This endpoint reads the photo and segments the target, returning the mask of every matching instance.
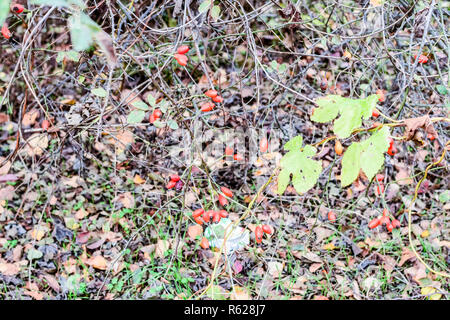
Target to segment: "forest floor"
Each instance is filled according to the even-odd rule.
[[[188,8],[185,1],[123,1],[88,1],[84,12],[104,30],[114,49],[94,46],[84,52],[73,51],[71,34],[67,21],[72,12],[68,8],[30,7],[28,12],[7,17],[13,37],[0,40],[0,137],[0,299],[437,299],[449,299],[450,205],[448,160],[449,96],[449,2],[433,1],[281,1],[215,1],[193,1]],[[333,136],[332,124],[311,121],[316,99],[332,94],[361,99],[377,92],[380,98],[377,108],[384,115],[363,120],[362,127],[369,128],[376,122],[390,123],[397,153],[385,156],[379,184],[361,173],[353,184],[341,188],[341,156],[336,153],[333,139],[319,146],[316,158],[324,168],[314,188],[300,195],[291,184],[282,195],[277,194],[277,169],[287,141],[301,134],[305,144],[313,144]],[[249,235],[249,242],[226,256],[216,249],[199,246],[209,223],[197,224],[191,214],[198,209],[227,211],[229,220],[238,222]],[[422,128],[416,128],[413,139],[403,139],[406,127],[394,124],[424,116],[429,117],[438,136],[430,138]],[[386,210],[402,224],[389,233],[385,225],[370,229],[367,224]],[[205,91],[214,87],[224,99],[209,112],[201,112]],[[189,45],[187,66],[182,66],[172,57],[180,45]],[[256,244],[254,232],[260,224],[270,225],[272,232]],[[223,206],[217,200],[223,186],[234,193]],[[363,136],[357,133],[341,140],[344,150]],[[181,178],[172,189],[166,188],[173,173]],[[160,119],[149,119],[156,107],[161,111]],[[268,148],[259,144],[267,137]],[[337,218],[328,219],[330,210]],[[227,156],[225,147],[234,149]],[[424,171],[443,156],[439,163]]]

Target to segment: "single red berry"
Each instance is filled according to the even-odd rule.
[[[167,189],[171,189],[175,187],[176,183],[176,182],[171,180],[171,181],[168,182],[166,186]]]
[[[177,182],[181,179],[180,178],[177,174],[173,174],[169,176],[171,181]]]
[[[224,99],[220,96],[218,94],[216,97],[212,98],[213,101],[217,103],[222,103]]]
[[[208,242],[207,238],[203,237],[201,241],[200,246],[204,249],[208,249],[209,247],[209,240]]]
[[[245,159],[241,156],[243,155],[237,154],[235,154],[233,158],[234,158],[235,161],[241,161]]]
[[[226,206],[228,204],[228,200],[221,194],[219,196],[219,202],[222,206]]]
[[[215,90],[209,89],[211,90],[206,91],[205,94],[207,96],[211,98],[211,99],[215,98],[218,94],[219,93]]]
[[[392,232],[393,228],[394,228],[392,224],[390,222],[386,224],[387,230],[390,232]]]
[[[218,223],[220,221],[221,217],[219,212],[217,211],[215,211],[213,215],[213,223]]]
[[[201,111],[204,112],[208,112],[214,109],[215,105],[214,104],[210,102],[208,102],[204,103],[201,107]]]
[[[381,114],[379,112],[375,107],[372,111],[372,116],[376,118]]]
[[[232,156],[234,151],[233,148],[229,147],[226,147],[225,150],[225,155],[228,156]]]
[[[395,146],[393,146],[389,148],[387,153],[391,156],[394,156],[397,152],[397,150]]]
[[[394,228],[397,228],[401,226],[401,224],[399,220],[395,219],[393,221],[392,219],[392,224]]]
[[[378,218],[374,218],[376,219],[371,220],[368,225],[369,228],[371,229],[375,228],[380,225],[380,220],[382,219]]]
[[[263,230],[262,230],[261,226],[257,226],[255,229],[255,238],[257,243],[261,243],[262,241],[263,234]]]
[[[149,118],[149,121],[152,125],[157,119],[154,114],[151,114]]]
[[[270,226],[268,225],[262,225],[262,230],[264,233],[271,234],[272,232],[272,230]]]
[[[190,49],[187,45],[183,45],[179,47],[178,46],[177,53],[179,54],[183,54],[183,55],[187,53]]]
[[[41,124],[42,129],[46,131],[48,130],[50,126],[50,122],[46,119],[44,119]]]
[[[222,209],[222,210],[219,211],[219,213],[222,218],[226,218],[228,216],[228,212],[227,211]]]
[[[183,54],[178,54],[178,53],[174,55],[174,57],[178,63],[179,64],[182,66],[186,66],[187,65],[188,57]]]
[[[204,209],[202,208],[198,208],[200,209],[196,209],[193,213],[192,216],[195,218],[199,217],[204,213]]]
[[[328,214],[328,220],[331,222],[335,222],[336,220],[336,215],[333,211],[329,211]]]
[[[427,138],[431,141],[435,140],[435,136],[431,134],[429,134],[428,133]]]
[[[203,220],[199,217],[195,217],[194,220],[197,224],[202,225],[203,224]]]
[[[8,25],[5,23],[4,23],[1,30],[2,35],[7,39],[10,39],[12,35],[8,28]]]
[[[153,114],[155,117],[156,118],[160,118],[162,115],[162,113],[160,109],[155,109],[153,113]]]
[[[10,8],[11,8],[11,12],[12,11],[15,13],[22,13],[24,10],[24,6],[20,4],[12,4]]]
[[[267,137],[266,139],[265,137],[261,139],[259,144],[260,150],[263,154],[264,153],[268,150],[268,142]]]
[[[226,196],[230,198],[233,197],[233,194],[231,190],[227,188],[222,186],[220,189],[221,189],[222,193]]]
[[[420,55],[418,60],[419,61],[417,62],[422,64],[427,62],[428,61],[428,57],[424,55]],[[417,57],[417,55],[415,55],[414,58],[415,60]]]

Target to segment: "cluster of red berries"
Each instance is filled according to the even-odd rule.
[[[210,98],[211,98],[213,102],[208,101],[208,102],[203,103],[201,106],[201,111],[204,112],[208,112],[212,110],[215,106],[216,105],[212,102],[218,103],[222,103],[223,102],[223,98],[220,96],[216,90],[211,89],[207,91],[206,90],[205,95]]]
[[[170,180],[167,184],[166,187],[167,189],[171,189],[175,187],[178,184],[176,183],[180,183],[181,181],[180,177],[176,174],[172,174],[171,176],[170,174]]]
[[[398,228],[401,225],[399,220],[395,219],[394,218],[391,223],[391,220],[391,219],[388,214],[388,210],[384,208],[383,213],[383,215],[381,215],[374,219],[370,221],[368,225],[370,229],[373,229],[380,225],[386,225],[387,230],[391,233],[394,228]]]
[[[418,63],[419,63],[423,64],[428,62],[428,57],[425,55],[420,55],[418,59]],[[417,59],[417,55],[414,55],[414,59]]]
[[[242,155],[238,154],[234,154],[234,152],[233,148],[227,146],[225,149],[225,155],[228,156],[233,156],[233,159],[236,161],[242,161],[244,159]]]
[[[264,233],[271,234],[272,232],[272,231],[269,225],[263,225],[261,226],[257,226],[254,231],[255,235],[255,239],[258,244],[262,242],[263,235]]]
[[[185,55],[190,49],[188,46],[184,45],[181,46],[177,48],[177,53],[175,54],[174,55],[175,60],[177,61],[179,65],[184,66],[186,66],[188,61],[188,57]]]
[[[160,109],[156,108],[150,116],[149,118],[149,122],[153,124],[155,121],[159,120],[162,115],[162,113]]]
[[[8,27],[8,24],[5,22],[2,27],[1,30],[2,35],[7,39],[10,39],[12,35]],[[10,10],[14,13],[19,14],[23,12],[24,11],[24,7],[22,5],[18,4],[13,4],[10,6]]]
[[[220,222],[221,218],[225,218],[229,215],[227,211],[223,209],[219,211],[211,210],[206,211],[202,208],[199,208],[193,212],[192,216],[195,222],[201,225],[204,223],[208,223],[212,220],[213,223],[217,223]]]

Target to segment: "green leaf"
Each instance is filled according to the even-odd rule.
[[[80,57],[80,55],[77,51],[71,50],[69,51],[59,51],[57,56],[56,60],[59,64],[61,62],[66,58],[70,60],[75,62],[79,61]]]
[[[200,4],[198,9],[200,13],[203,13],[207,11],[211,5],[211,0],[206,0],[204,1]]]
[[[159,120],[157,120],[152,124],[157,128],[163,128],[167,125],[165,123]]]
[[[40,259],[43,255],[44,254],[40,251],[32,248],[28,250],[27,255],[27,259],[30,261]]]
[[[217,20],[219,18],[221,10],[219,6],[215,5],[214,5],[211,10],[211,17],[215,20]]]
[[[384,162],[384,153],[389,149],[389,143],[388,139],[389,135],[389,131],[388,127],[383,127],[375,133],[368,139],[359,143],[353,142],[344,154],[342,161],[342,166],[341,183],[342,187],[350,185],[353,181],[357,179],[360,170],[361,168],[370,181],[381,168]]]
[[[0,27],[4,25],[3,24],[5,21],[9,13],[10,9],[10,0],[1,0],[0,3]]]
[[[81,0],[32,0],[31,2],[32,4],[43,5],[61,7],[68,7],[73,4],[74,5],[76,5],[82,9],[86,7],[83,1]]]
[[[169,120],[167,123],[167,124],[171,129],[175,130],[179,128],[179,127],[176,121],[172,120]]]
[[[150,106],[154,107],[156,104],[156,100],[150,93],[147,97],[147,101],[150,105]]]
[[[447,88],[443,85],[438,85],[437,84],[436,89],[439,93],[439,94],[443,95],[447,95],[448,93],[448,92]]]
[[[91,92],[95,95],[99,97],[106,97],[107,95],[107,93],[105,89],[101,88],[94,88],[96,89],[92,89]]]
[[[270,64],[270,66],[273,71],[277,71],[278,65],[277,61],[276,60],[272,60]]]
[[[145,111],[141,110],[135,110],[131,111],[127,118],[127,122],[130,124],[132,124],[141,123],[145,117]]]
[[[284,74],[286,72],[288,65],[285,63],[284,63],[280,65],[278,69],[278,73],[280,74]]]
[[[342,161],[341,184],[342,187],[349,185],[357,178],[361,167],[360,163],[361,149],[361,144],[354,142],[349,147],[344,154]]]
[[[85,14],[81,12],[77,12],[69,18],[69,23],[71,38],[74,50],[78,51],[82,51],[88,49],[94,41],[93,38],[95,34],[102,30],[90,17]]]
[[[283,194],[290,181],[290,176],[292,173],[292,183],[296,191],[301,194],[306,192],[312,188],[316,183],[322,171],[322,166],[321,161],[312,160],[312,158],[316,153],[316,148],[309,145],[306,145],[302,150],[300,149],[302,140],[301,136],[297,136],[285,145],[285,149],[290,151],[281,159],[280,164],[282,169],[278,177],[278,193]]]
[[[296,150],[300,150],[303,144],[303,139],[301,135],[298,135],[290,140],[284,145],[284,149],[287,151]]]
[[[317,99],[316,102],[319,107],[315,109],[313,115],[311,116],[311,120],[317,122],[321,123],[325,123],[330,121],[336,118],[343,102],[345,98],[337,95],[328,95],[328,96]]]
[[[316,103],[320,107],[315,109],[311,119],[316,122],[323,123],[328,122],[336,118],[340,113],[340,117],[334,122],[333,131],[341,139],[349,137],[355,129],[361,127],[362,122],[362,118],[367,119],[371,116],[372,111],[376,106],[378,98],[375,94],[363,99],[355,99],[347,98],[336,95],[330,95],[317,99]]]
[[[140,100],[133,102],[132,105],[137,108],[141,110],[148,111],[149,109],[148,105],[144,102]]]

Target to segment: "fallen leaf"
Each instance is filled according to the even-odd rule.
[[[156,246],[155,253],[155,257],[157,257],[164,258],[165,254],[169,249],[170,247],[170,242],[167,240],[158,239]]]
[[[434,287],[425,287],[421,289],[421,294],[427,296],[427,299],[432,300],[440,300],[442,296],[442,294],[435,294],[436,290]]]
[[[414,258],[416,258],[415,254],[407,247],[404,247],[402,250],[402,255],[399,263],[398,264],[400,267],[406,262]]]
[[[9,185],[4,188],[0,189],[0,200],[6,200],[11,201],[13,198],[15,193],[14,192],[14,187],[10,185]]]
[[[138,185],[145,183],[145,181],[140,175],[136,174],[133,180],[134,183]]]
[[[233,286],[233,290],[231,292],[231,300],[251,300],[251,298],[246,288],[243,288],[239,286]]]
[[[38,156],[42,155],[44,151],[48,146],[48,137],[47,133],[35,133],[28,138],[25,145],[24,151],[28,156],[32,157],[37,155]]]
[[[35,109],[34,109],[25,113],[22,120],[22,125],[26,127],[28,127],[34,124],[39,115],[39,110]]]
[[[203,227],[201,225],[197,224],[196,224],[188,227],[188,234],[191,239],[194,240],[198,237],[202,235],[203,231]]]
[[[0,262],[0,274],[4,275],[5,276],[13,276],[19,273],[20,269],[18,264],[16,263],[4,263]]]
[[[102,256],[98,255],[97,256],[93,256],[89,259],[86,262],[86,263],[96,269],[102,270],[106,270],[107,268],[108,263],[106,259]]]

